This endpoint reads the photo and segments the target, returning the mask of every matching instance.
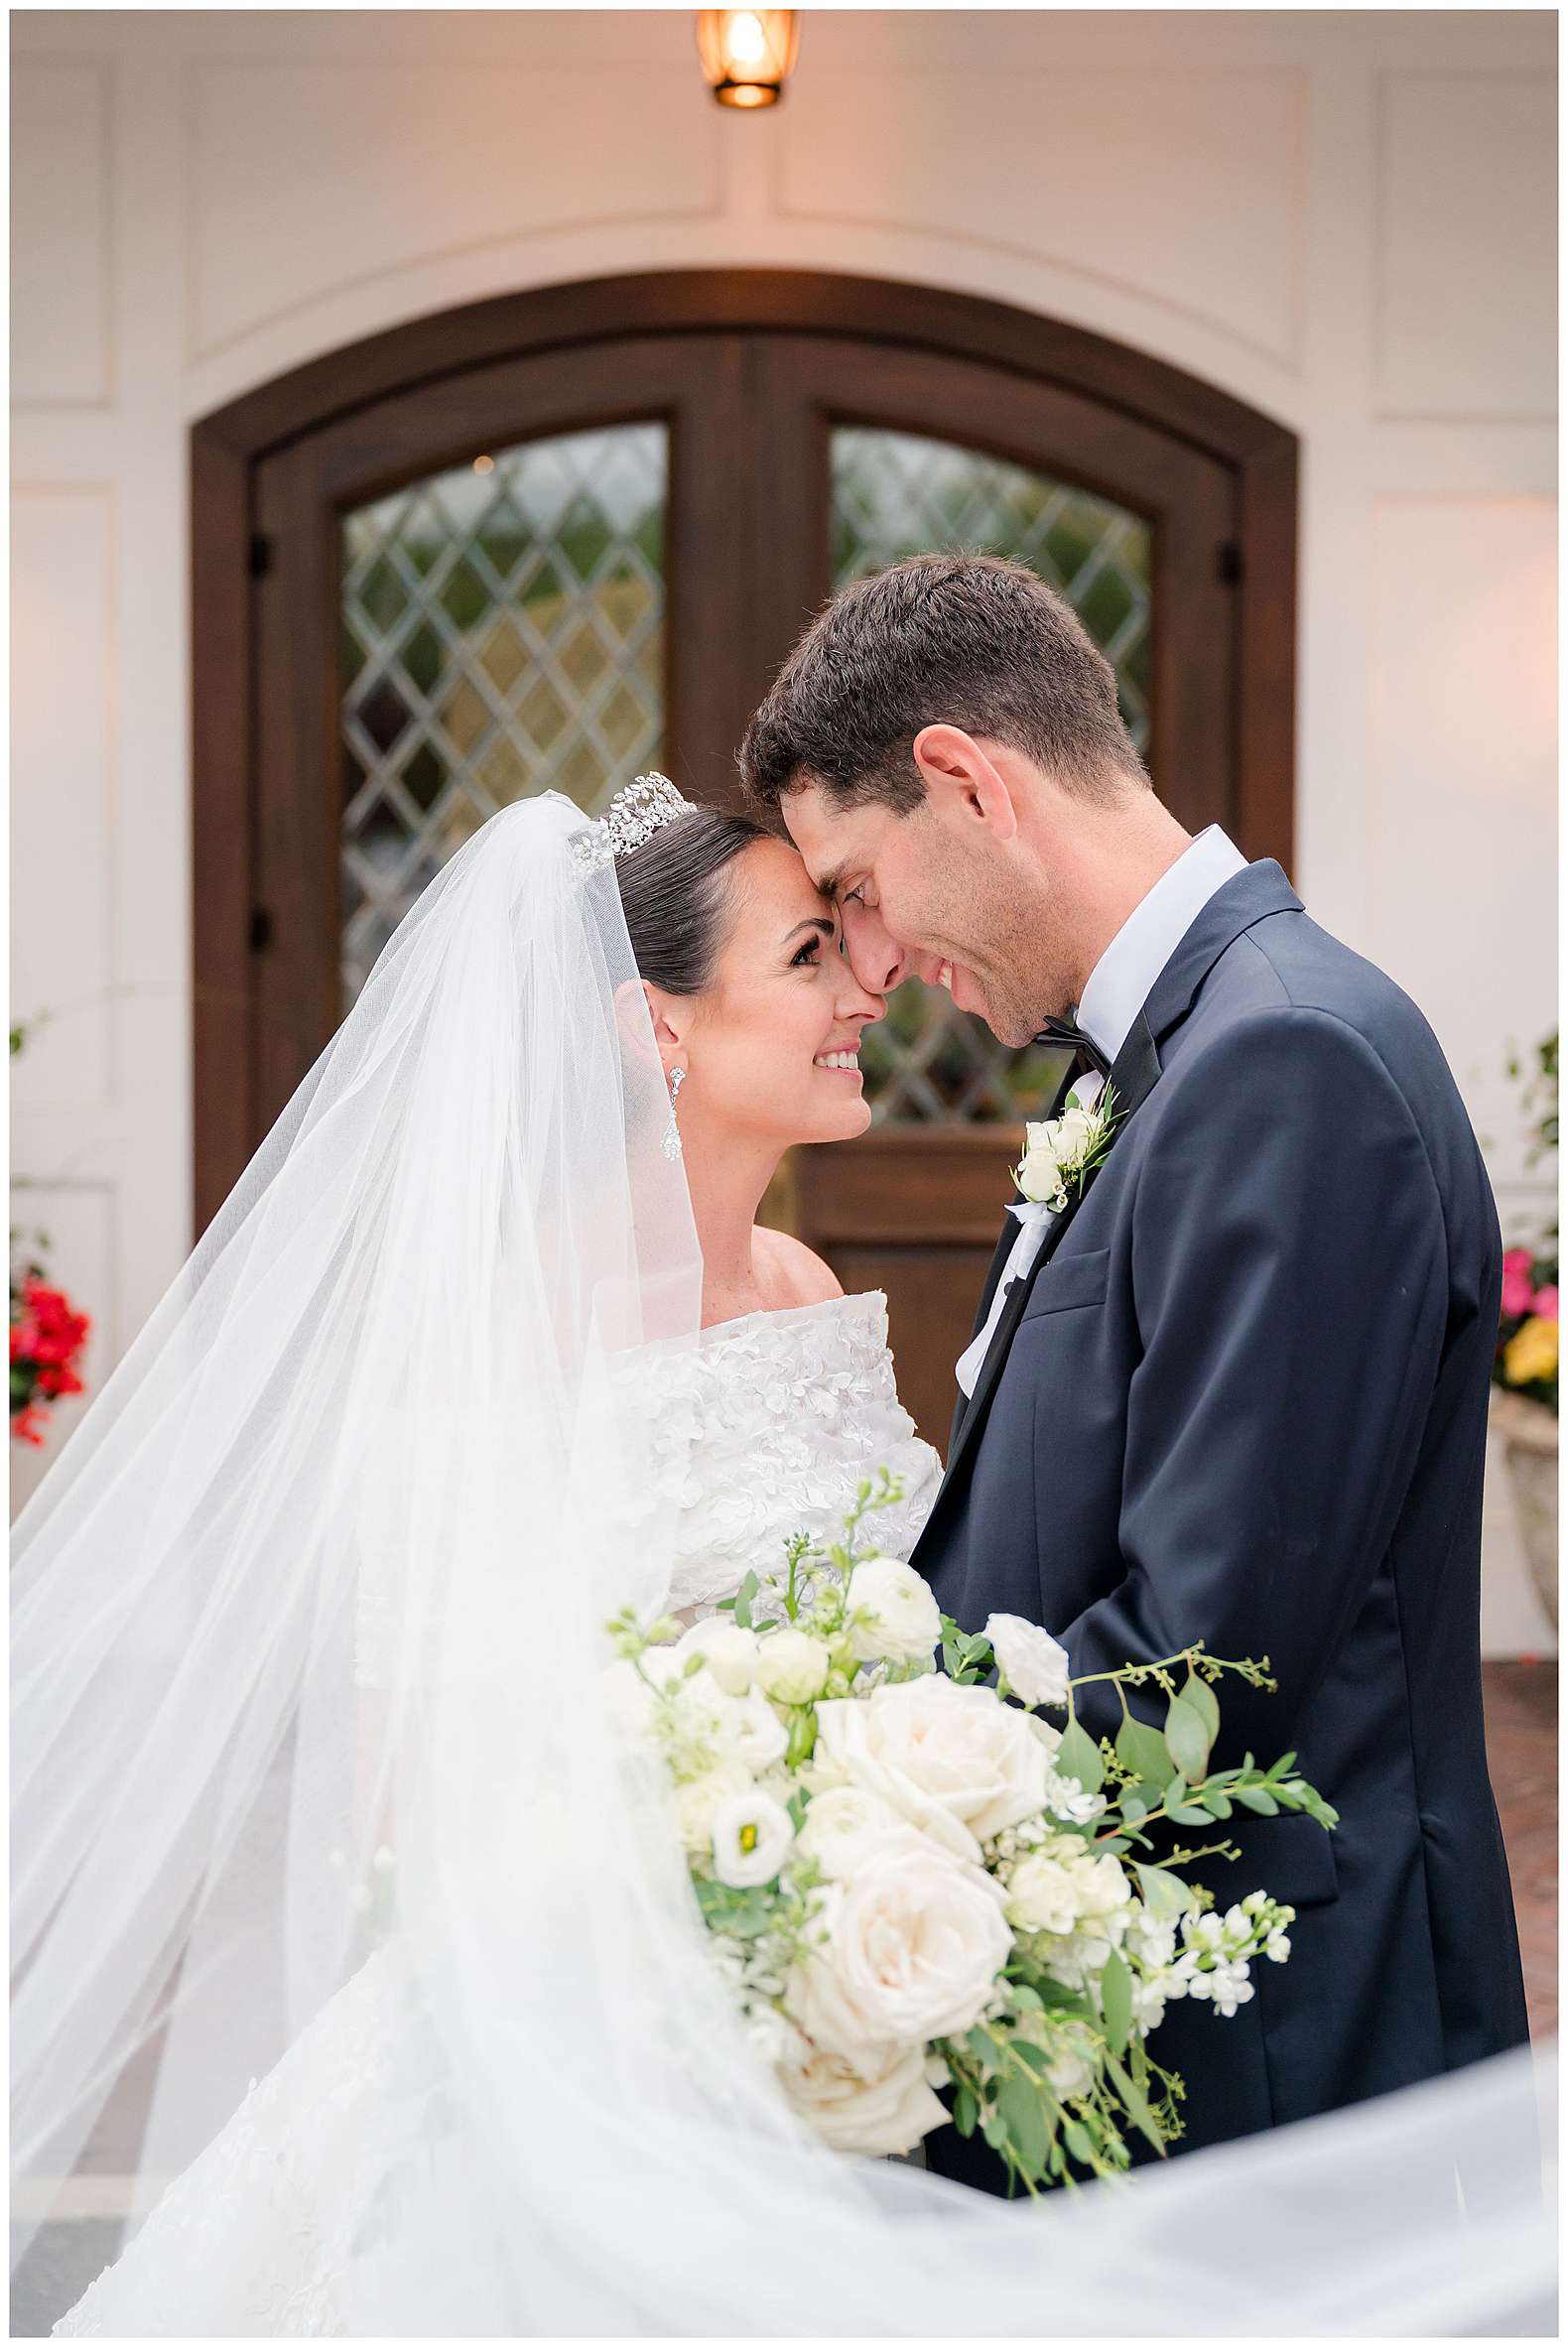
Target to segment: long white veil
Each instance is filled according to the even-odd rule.
[[[257,2241],[257,2295],[233,2330],[360,2335],[1498,2334],[1548,2331],[1552,2262],[1540,2173],[1551,2081],[1521,2056],[1331,2120],[1026,2209],[990,2202],[901,2164],[846,2161],[808,2137],[752,2054],[712,1967],[662,1799],[604,1696],[602,1623],[622,1605],[659,1610],[681,1478],[646,1464],[652,1363],[699,1333],[700,1261],[682,1170],[661,1148],[668,1105],[611,870],[584,855],[581,812],[551,797],[498,814],[445,868],[390,942],[360,999],[17,1526],[13,1646],[13,2145],[18,2245],[65,2210],[109,2127],[142,2218],[173,2178],[188,2210],[224,2208],[225,2157],[242,2105],[290,2145],[267,2209],[225,2211]],[[181,2257],[179,2222],[144,2234],[136,2335],[200,2335],[221,2327]],[[277,2225],[309,2241],[310,2290],[267,2290]]]

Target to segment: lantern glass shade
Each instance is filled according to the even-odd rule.
[[[697,40],[705,73],[719,103],[740,108],[758,108],[776,104],[795,60],[799,37],[798,11],[779,9],[700,10],[697,15]]]

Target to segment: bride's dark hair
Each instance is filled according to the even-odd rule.
[[[726,929],[732,898],[731,864],[747,848],[773,835],[747,817],[697,807],[658,830],[650,838],[615,861],[614,870],[636,966],[643,979],[674,995],[690,996],[702,993],[711,984]]]

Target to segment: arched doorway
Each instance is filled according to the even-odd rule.
[[[547,288],[416,322],[296,370],[194,427],[196,1198],[203,1227],[339,1018],[387,934],[429,875],[494,807],[537,788],[563,788],[590,807],[642,765],[664,764],[694,797],[728,798],[739,729],[806,616],[838,583],[924,546],[984,545],[1029,561],[1070,596],[1116,668],[1125,712],[1166,800],[1190,827],[1221,819],[1249,853],[1290,857],[1292,795],[1296,445],[1291,433],[1211,387],[1104,338],[991,303],[909,285],[790,272],[684,271]],[[1052,1077],[1038,1055],[1003,1055],[977,1024],[911,987],[864,1053],[877,1128],[853,1148],[797,1152],[777,1205],[852,1286],[885,1286],[906,1399],[935,1440],[946,1431],[952,1372],[998,1224],[1016,1128]]]

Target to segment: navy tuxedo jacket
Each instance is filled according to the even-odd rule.
[[[1254,1964],[1255,1999],[1228,2020],[1197,2004],[1173,2006],[1150,2050],[1187,2078],[1184,2150],[1297,2120],[1456,2067],[1523,2040],[1526,2021],[1508,1875],[1486,1763],[1478,1642],[1483,1449],[1502,1281],[1498,1220],[1478,1145],[1439,1046],[1419,1012],[1388,978],[1316,927],[1275,863],[1257,863],[1225,885],[1197,918],[1162,973],[1111,1076],[1126,1118],[1086,1192],[1055,1224],[1029,1280],[1015,1284],[952,1447],[948,1473],[913,1560],[966,1630],[1001,1610],[1038,1622],[1066,1644],[1075,1675],[1167,1654],[1198,1638],[1223,1657],[1270,1657],[1276,1696],[1224,1680],[1218,1765],[1297,1750],[1301,1770],[1342,1813],[1334,1836],[1301,1815],[1235,1824],[1242,1859],[1208,1876],[1223,1905],[1260,1887],[1299,1909],[1287,1965]],[[1000,2163],[949,2128],[930,2142],[933,2166],[996,2189]],[[1120,1707],[1103,1710],[1080,1706],[1091,1732],[1113,1733]],[[1009,1220],[991,1281],[1015,1237]]]

